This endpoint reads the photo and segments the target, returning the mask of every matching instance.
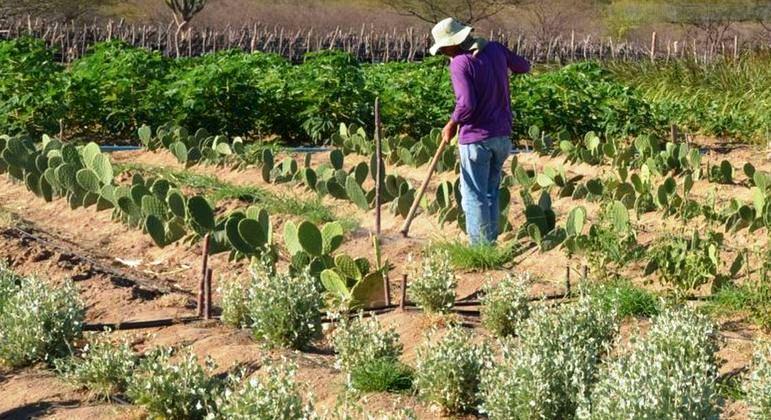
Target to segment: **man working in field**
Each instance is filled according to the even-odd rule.
[[[452,115],[442,132],[443,141],[447,142],[454,137],[460,127],[459,140],[461,175],[462,206],[466,216],[466,230],[472,245],[483,243],[494,243],[499,233],[498,219],[499,215],[499,189],[502,167],[511,150],[512,114],[509,87],[509,70],[514,73],[527,73],[531,66],[524,58],[513,53],[500,43],[471,36],[472,28],[464,25],[450,17],[440,22],[433,28],[432,33],[435,42],[430,51],[434,56],[439,52],[452,58],[449,67],[456,98],[456,105]]]

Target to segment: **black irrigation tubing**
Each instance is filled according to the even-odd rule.
[[[171,318],[153,320],[139,321],[130,321],[114,323],[90,323],[84,324],[83,329],[85,331],[101,331],[108,330],[113,331],[126,330],[145,329],[172,326],[174,325],[187,324],[199,321],[205,321],[202,317],[192,316],[191,317]]]
[[[8,234],[11,230],[22,236],[43,244],[48,248],[52,248],[60,252],[72,255],[80,261],[90,264],[93,272],[109,275],[119,280],[125,280],[134,285],[143,287],[151,292],[166,294],[174,292],[192,296],[193,293],[175,286],[162,286],[151,280],[141,279],[136,278],[106,267],[98,261],[57,244],[51,241],[17,226],[12,226],[4,229],[2,232]]]

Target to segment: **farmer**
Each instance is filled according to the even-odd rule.
[[[451,58],[449,67],[456,100],[454,112],[442,132],[442,140],[447,142],[454,137],[460,128],[459,137],[462,203],[466,218],[466,229],[471,245],[483,243],[494,244],[499,233],[499,189],[502,167],[511,150],[512,116],[509,87],[509,70],[514,73],[528,73],[531,67],[527,60],[511,52],[502,44],[471,36],[472,28],[463,24],[452,18],[447,18],[434,26],[432,33],[434,44],[429,51],[433,56],[439,52]]]

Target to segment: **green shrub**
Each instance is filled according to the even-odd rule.
[[[512,242],[504,244],[490,244],[482,243],[475,245],[470,245],[466,242],[457,241],[441,241],[430,245],[427,252],[446,252],[452,264],[456,269],[475,270],[488,270],[500,268],[512,261],[517,252],[516,243]]]
[[[66,108],[63,100],[64,96],[65,82],[63,67],[55,62],[53,50],[46,49],[44,40],[22,37],[12,40],[0,41],[0,110],[0,128],[4,134],[32,134],[55,133],[59,131],[59,119],[64,117]]]
[[[750,408],[750,418],[759,420],[771,418],[771,343],[766,342],[764,343],[758,343],[752,361],[752,368],[747,385],[747,401]]]
[[[648,334],[639,341],[633,343],[632,350],[614,360],[602,371],[589,400],[582,405],[582,416],[595,419],[642,418],[717,419],[719,414],[718,400],[716,354],[717,349],[716,328],[708,318],[687,308],[677,309],[668,309],[655,318]]]
[[[593,305],[589,299],[583,299],[576,304],[551,310],[541,308],[519,326],[519,340],[508,338],[502,340],[502,362],[483,371],[481,387],[482,400],[481,411],[495,419],[574,418],[579,403],[589,396],[590,388],[595,379],[601,358],[606,354],[618,327],[615,315]]]
[[[646,269],[646,273],[650,273],[655,270],[664,284],[674,287],[677,296],[682,297],[692,292],[697,288],[714,280],[718,273],[720,265],[720,251],[723,241],[722,233],[708,232],[706,236],[702,239],[695,230],[691,237],[670,236],[658,242],[649,253],[649,263]]]
[[[455,290],[457,286],[457,280],[451,266],[448,252],[432,252],[425,256],[418,270],[409,283],[407,291],[410,299],[427,312],[448,312],[453,306],[455,299]]]
[[[287,62],[276,55],[260,53],[248,54],[239,51],[229,50],[187,60],[169,74],[166,92],[173,121],[193,131],[203,127],[212,133],[234,135],[242,135],[264,131],[279,132],[289,126],[281,119],[287,117],[286,107],[280,95],[285,92],[283,76],[289,70]]]
[[[473,334],[460,327],[455,326],[450,328],[442,337],[436,337],[435,331],[427,337],[427,342],[417,349],[415,375],[414,384],[420,396],[432,403],[438,404],[446,413],[461,413],[472,409],[477,406],[480,377],[480,370],[490,364],[492,356],[490,350],[486,344],[475,344]]]
[[[530,312],[528,285],[530,281],[530,274],[525,274],[510,275],[496,284],[488,283],[484,285],[480,311],[483,326],[489,330],[496,336],[503,337],[515,334],[517,325],[529,316]]]
[[[214,403],[221,392],[222,384],[217,378],[209,376],[197,357],[188,350],[172,361],[172,348],[160,348],[154,350],[143,359],[129,381],[127,395],[134,404],[144,407],[152,417],[172,419],[202,419],[214,411]],[[213,363],[209,359],[206,362],[209,372],[214,368]]]
[[[268,365],[264,376],[250,379],[236,389],[226,389],[224,397],[220,403],[218,418],[227,419],[275,419],[300,420],[317,418],[314,412],[312,403],[305,403],[300,393],[300,388],[294,378],[296,366],[289,364],[283,364],[279,366]]]
[[[60,287],[54,287],[39,279],[32,277],[21,278],[4,268],[0,267],[0,320],[0,363],[15,367],[27,365],[39,361],[51,362],[55,358],[68,354],[72,341],[81,334],[85,310],[73,285],[69,282]]]
[[[394,361],[398,359],[402,352],[403,347],[399,340],[399,335],[393,328],[383,329],[376,317],[365,318],[360,314],[357,318],[349,319],[344,316],[340,319],[331,339],[336,355],[336,367],[348,373],[360,366],[364,365],[374,360],[383,359]]]
[[[355,366],[351,373],[351,385],[354,389],[365,392],[395,392],[409,390],[412,386],[413,376],[413,372],[411,368],[394,359],[386,358],[376,358]]]
[[[318,282],[308,272],[295,275],[284,273],[271,273],[255,271],[248,293],[248,314],[254,336],[259,340],[264,340],[272,346],[283,346],[299,349],[306,347],[311,341],[320,337],[321,333],[321,312],[323,305],[323,299]]]
[[[348,53],[337,51],[324,51],[307,54],[304,63],[291,68],[288,74],[289,79],[288,83],[292,95],[290,101],[295,111],[304,135],[315,143],[320,143],[337,130],[340,123],[355,123],[366,126],[370,125],[372,104],[374,99],[371,93],[365,89],[364,77],[360,65],[354,56]]]
[[[95,44],[88,54],[72,63],[69,69],[69,86],[67,90],[68,123],[83,131],[111,136],[122,139],[133,137],[136,129],[144,124],[155,127],[168,121],[168,110],[164,108],[161,87],[166,75],[173,66],[173,62],[163,57],[161,53],[131,46],[123,41],[110,41]]]
[[[113,395],[121,393],[125,391],[130,377],[138,363],[138,358],[126,342],[119,345],[109,342],[109,338],[105,336],[97,336],[84,346],[80,355],[65,359],[57,359],[56,368],[67,380],[76,385],[84,387],[94,395],[106,399]]]

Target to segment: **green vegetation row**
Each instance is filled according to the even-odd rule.
[[[184,126],[194,133],[199,128],[230,135],[276,135],[285,142],[324,142],[335,132],[339,123],[358,124],[371,131],[373,102],[376,95],[382,98],[385,132],[390,135],[408,135],[419,138],[442,125],[453,105],[453,94],[444,59],[436,58],[419,63],[394,63],[361,66],[351,55],[334,51],[309,54],[302,65],[292,65],[276,55],[227,51],[196,58],[173,60],[156,53],[115,42],[102,43],[93,47],[93,51],[66,68],[55,63],[53,55],[39,40],[22,38],[0,43],[0,63],[4,77],[0,84],[0,126],[5,132],[38,134],[58,132],[61,128],[70,137],[98,137],[103,140],[126,140],[144,123],[154,128],[169,122]],[[576,136],[590,130],[609,135],[635,134],[644,130],[661,130],[665,124],[653,112],[652,107],[633,90],[618,82],[608,71],[593,63],[581,63],[545,73],[512,78],[512,98],[518,114],[517,137],[523,136],[525,128],[535,124],[550,132],[564,132]]]

